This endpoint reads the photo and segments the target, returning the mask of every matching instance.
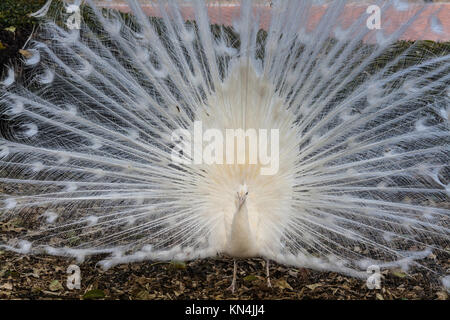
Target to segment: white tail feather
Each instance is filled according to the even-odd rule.
[[[176,1],[161,2],[158,7],[161,18],[150,21],[138,1],[129,0],[132,17],[125,18],[117,14],[106,15],[90,1],[98,30],[92,30],[84,23],[80,33],[69,32],[48,21],[26,64],[42,67],[38,80],[43,88],[37,91],[13,85],[14,75],[11,71],[2,83],[9,90],[1,89],[0,102],[21,125],[19,134],[0,140],[1,183],[21,187],[22,192],[1,195],[0,218],[6,220],[19,216],[28,216],[28,228],[39,230],[21,242],[16,235],[6,235],[8,241],[0,247],[23,253],[37,252],[74,257],[81,261],[88,255],[103,253],[112,254],[100,264],[106,268],[118,263],[148,260],[186,260],[206,257],[225,252],[240,256],[236,251],[247,246],[235,246],[229,251],[230,236],[238,230],[249,232],[252,246],[245,255],[257,255],[288,264],[363,276],[368,265],[408,267],[432,251],[445,252],[449,237],[449,114],[450,51],[424,59],[411,59],[415,44],[394,55],[395,43],[423,12],[414,6],[394,1],[383,3],[382,12],[415,10],[404,24],[392,31],[367,29],[365,13],[349,24],[342,20],[346,1],[331,2],[314,28],[306,22],[314,9],[310,1],[276,1],[273,8],[249,1],[242,1],[239,14],[229,26],[209,27],[213,17],[204,1],[193,1],[194,23],[184,21],[186,4],[181,5]],[[275,175],[259,175],[260,164],[193,164],[172,162],[172,133],[179,128],[193,133],[195,121],[201,121],[205,129],[280,129],[279,168]],[[244,182],[249,188],[245,202],[245,228],[235,229],[236,193]],[[433,16],[430,27],[437,33],[445,32],[439,19]],[[36,208],[36,218],[27,213],[30,208]],[[195,158],[195,151],[184,159]]]

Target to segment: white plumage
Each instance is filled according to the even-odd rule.
[[[242,1],[232,27],[210,27],[208,6],[200,0],[189,4],[163,0],[156,7],[162,19],[149,21],[138,1],[129,1],[132,16],[126,19],[116,13],[105,14],[90,1],[96,24],[82,23],[82,30],[66,30],[49,21],[31,49],[27,64],[36,66],[36,77],[25,86],[15,83],[11,71],[2,82],[1,103],[10,118],[10,129],[0,141],[1,184],[9,186],[0,205],[2,220],[21,218],[29,231],[23,235],[2,234],[0,247],[23,253],[42,253],[75,257],[80,261],[90,254],[109,253],[102,263],[105,269],[119,263],[147,260],[191,260],[225,253],[237,258],[260,256],[284,264],[335,271],[365,278],[367,267],[374,264],[384,267],[400,266],[406,269],[434,251],[444,254],[449,237],[449,110],[450,52],[424,59],[413,59],[414,44],[394,56],[395,42],[417,18],[415,14],[393,33],[367,29],[365,11],[349,24],[341,20],[347,1],[332,1],[316,26],[307,22],[316,9],[311,1],[276,1],[271,9],[260,2]],[[249,163],[249,149],[244,150],[245,164],[227,164],[224,153],[219,157],[224,164],[173,163],[173,132],[181,128],[193,134],[195,121],[200,121],[204,129],[275,129],[279,130],[279,167],[274,175],[261,175],[262,163]],[[399,10],[396,2],[382,2],[380,10]],[[259,31],[261,19],[270,13],[267,32]],[[198,148],[181,156],[192,161]],[[436,15],[431,29],[442,25]],[[442,269],[431,274],[444,277]]]

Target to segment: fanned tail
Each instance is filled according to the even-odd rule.
[[[195,0],[192,6],[174,1],[146,4],[129,0],[130,15],[100,9],[88,0],[91,22],[81,23],[81,30],[69,30],[47,21],[39,38],[31,45],[26,62],[37,74],[24,85],[14,83],[14,73],[8,71],[2,85],[0,102],[10,120],[0,142],[1,221],[10,228],[0,238],[1,247],[23,253],[38,252],[82,258],[89,254],[110,253],[102,263],[105,268],[123,262],[150,260],[182,260],[208,257],[224,251],[225,227],[237,186],[244,181],[249,187],[248,205],[250,225],[258,236],[260,255],[283,263],[362,276],[370,265],[408,268],[432,252],[448,255],[449,230],[450,54],[449,45],[399,41],[425,13],[430,14],[432,30],[445,33],[437,11],[430,13],[430,7],[384,2],[379,3],[385,29],[371,31],[366,24],[369,14],[343,0],[319,8],[309,1],[277,1],[272,5],[242,1],[234,19],[228,21],[224,10]],[[209,128],[280,129],[280,169],[274,176],[260,176],[252,165],[193,165],[195,153],[178,155],[187,162],[173,163],[173,131],[183,129],[190,133],[199,119]],[[405,22],[396,27],[392,17],[402,16]],[[159,13],[157,18],[147,18],[146,9]],[[13,231],[18,223],[26,230]],[[210,26],[213,21],[230,24]],[[438,275],[446,274],[444,270],[433,270]],[[319,21],[310,21],[320,13]]]

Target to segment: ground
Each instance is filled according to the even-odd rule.
[[[26,256],[8,252],[0,251],[0,299],[119,299],[123,300],[176,299],[334,299],[369,299],[386,300],[390,299],[405,300],[425,299],[436,300],[448,300],[448,293],[438,284],[429,283],[426,273],[422,271],[405,273],[399,270],[382,270],[381,290],[368,290],[365,280],[345,276],[335,273],[293,268],[271,263],[271,272],[272,288],[266,287],[264,259],[251,259],[239,261],[238,270],[237,291],[233,294],[227,289],[232,279],[233,259],[225,257],[193,261],[185,263],[177,262],[166,263],[156,262],[148,262],[120,265],[105,271],[96,266],[99,258],[87,261],[79,265],[81,272],[81,290],[68,290],[66,269],[73,261],[47,256]],[[450,265],[450,258],[440,260],[432,254],[427,260],[431,263],[436,263],[447,269]]]

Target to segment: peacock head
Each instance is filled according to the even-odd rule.
[[[245,202],[247,198],[248,194],[248,188],[246,184],[244,182],[243,186],[241,183],[237,192],[237,199],[239,207],[243,205]]]

